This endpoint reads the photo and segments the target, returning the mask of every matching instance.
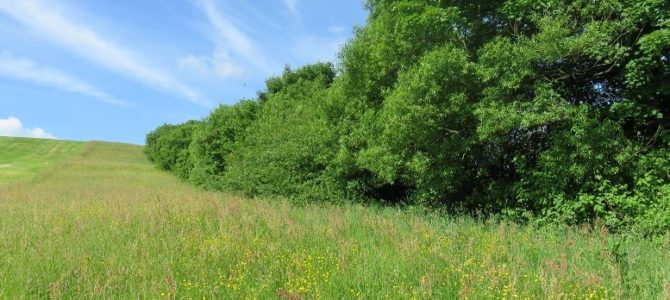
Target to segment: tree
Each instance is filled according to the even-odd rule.
[[[355,36],[343,47],[337,72],[331,64],[315,64],[292,70],[287,67],[281,76],[271,77],[258,99],[216,109],[198,130],[190,144],[188,127],[161,127],[148,136],[147,155],[162,168],[189,175],[192,181],[212,187],[240,190],[252,195],[268,195],[310,200],[337,199],[360,201],[421,203],[480,213],[498,213],[517,219],[532,217],[541,222],[586,222],[600,217],[612,228],[633,227],[650,234],[670,227],[670,184],[668,152],[670,148],[670,2],[664,0],[542,1],[516,0],[475,1],[467,0],[368,0],[366,6],[371,11],[367,24],[355,30]]]
[[[260,106],[258,102],[251,100],[243,100],[233,105],[222,105],[212,112],[194,134],[193,139],[189,147],[191,161],[193,168],[189,177],[192,182],[213,189],[222,189],[221,176],[227,171],[228,163],[228,156],[246,136],[249,127],[255,122]]]
[[[201,121],[189,121],[179,125],[172,125],[166,124],[159,127],[147,135],[144,151],[151,162],[153,162],[160,168],[164,170],[171,171],[183,178],[188,178],[192,167],[190,163],[189,154],[190,156],[189,147],[194,133],[201,125]]]

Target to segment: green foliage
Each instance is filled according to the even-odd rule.
[[[473,64],[469,60],[467,53],[463,50],[451,47],[444,47],[432,51],[423,57],[415,67],[400,75],[399,79],[377,116],[378,132],[370,141],[371,145],[360,154],[358,161],[360,166],[373,172],[381,185],[400,185],[414,188],[412,196],[427,201],[444,198],[447,193],[455,191],[460,185],[464,168],[462,161],[472,143],[475,121],[472,111],[473,92],[476,87]]]
[[[260,106],[259,103],[251,100],[243,100],[232,106],[222,105],[211,113],[203,122],[203,123],[193,134],[192,140],[189,147],[190,154],[190,158],[193,168],[189,176],[191,181],[197,184],[210,188],[222,188],[221,176],[226,172],[228,165],[228,156],[246,136],[247,130],[255,121]]]
[[[625,194],[627,190],[622,188],[630,181],[629,175],[632,171],[633,157],[635,148],[618,131],[617,125],[611,121],[597,122],[597,116],[590,115],[586,106],[571,119],[571,127],[555,132],[548,137],[549,143],[539,156],[535,165],[529,165],[527,160],[516,158],[524,163],[518,163],[521,180],[515,185],[516,199],[527,206],[534,207],[542,212],[543,217],[564,222],[578,222],[598,217],[609,219],[621,205],[612,199]]]
[[[202,123],[199,121],[189,121],[183,124],[177,125],[166,124],[159,127],[155,130],[147,135],[146,144],[144,151],[150,161],[154,163],[160,168],[164,170],[171,171],[183,178],[187,178],[192,168],[189,156],[190,156],[189,147],[193,138],[193,134]]]
[[[335,70],[331,64],[315,64],[294,70],[287,67],[282,76],[270,78],[267,82],[267,90],[260,92],[258,100],[243,100],[234,105],[219,107],[196,127],[190,122],[180,125],[163,125],[148,135],[145,150],[150,160],[163,169],[176,172],[183,178],[209,189],[222,189],[227,188],[242,191],[250,195],[275,195],[299,197],[306,200],[341,200],[344,196],[338,192],[337,183],[326,169],[335,153],[336,140],[326,117],[328,89],[335,79]]]
[[[342,195],[337,193],[337,189],[332,187],[334,183],[327,175],[327,168],[334,154],[334,137],[328,125],[324,109],[327,96],[327,89],[336,75],[331,64],[315,64],[292,71],[288,68],[282,77],[269,81],[268,86],[269,95],[260,112],[258,119],[249,130],[249,136],[229,155],[230,169],[224,175],[224,181],[230,188],[243,191],[249,195],[271,195],[316,200],[326,200],[341,199]]]
[[[480,213],[500,213],[513,219],[576,223],[598,220],[615,229],[631,228],[651,235],[670,230],[669,203],[670,178],[662,170],[668,167],[670,112],[670,4],[664,0],[546,1],[512,0],[501,1],[435,0],[368,0],[366,6],[370,11],[368,24],[355,30],[355,36],[342,48],[338,72],[329,64],[310,65],[269,79],[257,98],[217,109],[195,133],[191,144],[189,130],[163,126],[147,137],[147,154],[157,165],[210,188],[240,190],[252,195],[270,195],[310,201],[339,199],[359,201],[420,203]]]

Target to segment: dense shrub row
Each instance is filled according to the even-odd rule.
[[[204,121],[162,126],[147,136],[146,155],[160,167],[207,188],[240,190],[251,195],[283,196],[301,200],[402,202],[427,204],[459,210],[500,213],[513,218],[574,223],[599,219],[615,229],[633,227],[650,234],[670,229],[670,3],[664,0],[542,1],[517,0],[493,1],[441,0],[371,0],[366,3],[370,13],[367,26],[355,29],[355,37],[343,47],[337,71],[331,64],[316,64],[285,72],[267,81],[267,87],[257,98],[218,108]]]

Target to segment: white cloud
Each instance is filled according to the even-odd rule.
[[[55,139],[56,137],[50,133],[47,132],[41,128],[25,128],[22,122],[18,118],[10,117],[6,119],[0,119],[0,136],[24,137],[39,138]]]
[[[216,49],[212,59],[213,61],[217,59],[217,54],[222,52],[227,55],[228,52],[232,52],[237,55],[244,58],[248,62],[260,69],[268,75],[273,71],[272,65],[265,56],[254,44],[251,39],[238,28],[217,6],[212,0],[196,0],[197,7],[203,12],[216,32],[217,36],[215,41],[216,45]]]
[[[53,2],[45,3],[40,0],[0,0],[0,11],[35,31],[40,37],[50,40],[82,56],[97,64],[166,92],[175,93],[180,97],[197,104],[205,106],[210,105],[207,101],[203,101],[197,92],[174,78],[164,71],[147,65],[132,51],[112,41],[106,39],[99,33],[85,25],[77,23],[59,12]]]
[[[79,94],[96,99],[103,102],[119,106],[129,106],[130,103],[116,99],[112,96],[88,84],[77,78],[58,70],[47,67],[42,67],[33,61],[28,59],[13,57],[7,51],[0,54],[0,75],[51,87],[70,92]]]
[[[332,25],[328,27],[327,28],[327,29],[331,34],[339,36],[345,33],[346,28],[342,26]]]
[[[293,53],[307,61],[315,62],[317,61],[324,62],[328,61],[332,62],[336,60],[338,51],[346,41],[345,37],[324,37],[309,35],[301,37],[295,41],[292,47],[293,49]]]
[[[242,76],[242,69],[233,63],[225,49],[218,48],[213,55],[213,57],[203,56],[188,55],[180,59],[179,64],[181,68],[195,71],[205,76],[214,75],[223,78]]]
[[[299,14],[299,5],[298,0],[283,0],[281,1],[285,4],[284,5],[292,14],[297,15]]]

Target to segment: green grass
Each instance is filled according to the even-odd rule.
[[[599,226],[537,228],[500,222],[445,217],[412,209],[367,207],[359,205],[318,205],[296,206],[281,200],[252,200],[220,193],[202,191],[156,169],[145,160],[139,146],[93,142],[72,150],[56,167],[45,169],[31,180],[0,187],[0,298],[122,298],[233,299],[367,298],[510,299],[661,299],[670,297],[670,239],[650,240],[612,235]],[[42,146],[26,142],[26,148],[13,150],[19,160]],[[14,164],[4,153],[0,152],[6,163]]]
[[[75,155],[79,151],[83,149],[84,143],[78,142],[23,138],[0,137],[0,186],[9,184],[24,180],[28,180],[36,175],[41,170],[48,167],[69,156]]]

